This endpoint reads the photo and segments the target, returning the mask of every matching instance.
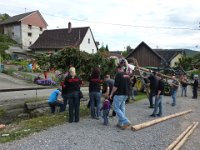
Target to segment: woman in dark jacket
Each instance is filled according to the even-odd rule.
[[[100,89],[101,91],[101,85],[102,81],[100,79],[100,70],[98,68],[94,68],[90,77],[89,82],[89,89],[90,105],[91,117],[95,119],[99,119],[100,115],[100,108],[101,98],[101,94]]]
[[[69,70],[69,74],[70,75],[66,76],[64,83],[65,89],[67,92],[67,97],[69,104],[69,123],[71,123],[75,121],[75,122],[79,122],[79,117],[80,101],[80,90],[81,80],[76,76],[76,72],[74,67],[71,67]]]

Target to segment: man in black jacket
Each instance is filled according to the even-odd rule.
[[[125,103],[128,97],[129,91],[130,80],[130,76],[126,73],[124,72],[123,68],[124,67],[119,65],[117,68],[117,73],[115,77],[115,79],[114,86],[110,95],[110,97],[111,99],[113,95],[115,92],[115,96],[113,98],[114,111],[115,111],[118,117],[118,122],[117,126],[121,128],[121,129],[125,129],[131,125],[131,124],[128,118],[126,117],[125,112]]]
[[[194,75],[194,79],[193,88],[193,97],[191,98],[196,99],[197,99],[198,93],[197,95],[198,86],[199,82],[198,84],[198,75]]]
[[[155,99],[155,103],[154,110],[152,114],[153,115],[149,115],[153,117],[159,116],[160,118],[162,115],[162,102],[164,91],[164,84],[161,74],[158,73],[157,75],[158,83],[156,91]],[[159,112],[157,115],[157,113],[159,107]]]

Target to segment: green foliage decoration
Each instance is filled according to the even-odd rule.
[[[95,67],[99,67],[100,68],[102,77],[106,74],[108,73],[112,75],[114,75],[115,71],[115,67],[116,67],[113,59],[108,59],[107,57],[107,53],[109,52],[98,52],[94,54],[90,54],[86,52],[80,50],[73,47],[67,47],[55,53],[47,54],[40,54],[35,56],[36,61],[40,67],[40,68],[44,70],[48,70],[51,68],[55,68],[56,70],[60,70],[64,73],[68,70],[70,66],[74,66],[76,68],[77,72],[78,75],[86,81],[91,72],[91,69]]]

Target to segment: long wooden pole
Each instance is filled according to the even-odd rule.
[[[193,124],[187,127],[187,129],[178,136],[175,141],[174,141],[168,146],[169,147],[165,149],[168,150],[173,150],[173,149],[181,140],[191,129],[195,124],[195,122],[193,122]]]
[[[191,129],[183,138],[176,146],[173,150],[179,150],[181,147],[192,133],[193,133],[194,129],[197,127],[199,123],[197,121],[195,124]]]
[[[167,116],[163,117],[153,120],[147,122],[132,126],[131,129],[134,131],[136,131],[150,126],[164,121],[169,119],[177,117],[188,113],[192,112],[192,110],[189,110],[185,111],[177,113]]]
[[[142,67],[138,67],[138,69],[146,72],[153,72],[149,69],[147,69]],[[173,79],[174,80],[172,77],[164,74],[160,73],[162,77],[163,76],[165,78]]]

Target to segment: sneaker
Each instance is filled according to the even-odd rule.
[[[171,106],[175,106],[177,104],[172,103]]]
[[[157,114],[158,118],[159,117],[163,116],[161,114]]]
[[[116,127],[121,128],[122,126],[118,123],[116,126]]]
[[[121,130],[122,128],[123,130],[128,128],[131,124],[132,123],[126,123],[128,124],[123,124],[125,125],[121,126]]]
[[[154,108],[154,106],[149,106],[149,108]]]
[[[149,116],[153,117],[156,117],[156,114],[152,114]]]

